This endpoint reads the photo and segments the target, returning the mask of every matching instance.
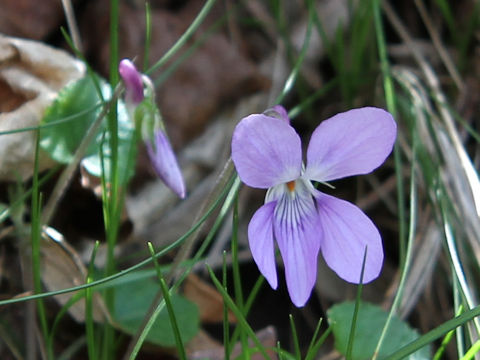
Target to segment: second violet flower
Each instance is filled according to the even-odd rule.
[[[362,283],[367,283],[378,277],[383,263],[383,249],[381,237],[375,225],[357,206],[326,194],[316,189],[311,181],[323,183],[350,176],[370,173],[383,163],[392,150],[396,137],[396,124],[391,115],[382,109],[368,107],[347,111],[322,122],[312,134],[306,155],[306,167],[303,163],[301,140],[291,125],[285,109],[279,105],[263,114],[253,114],[241,120],[234,132],[232,142],[232,158],[240,178],[247,185],[256,188],[268,189],[264,205],[258,209],[249,223],[248,232],[249,245],[258,268],[273,288],[277,288],[277,278],[274,241],[278,244],[283,259],[288,290],[293,303],[298,307],[304,306],[309,297],[316,281],[317,267],[317,257],[320,250],[329,267],[344,280],[359,284],[365,250],[368,250]]]
[[[181,198],[185,198],[186,192],[184,181],[174,153],[170,143],[161,123],[160,114],[155,104],[153,92],[153,86],[148,78],[139,72],[131,61],[127,59],[123,59],[119,65],[119,71],[125,86],[125,102],[133,121],[142,123],[137,125],[145,142],[150,160],[156,172],[163,182]],[[144,81],[147,85],[147,96],[144,95]],[[136,114],[140,114],[138,120]]]

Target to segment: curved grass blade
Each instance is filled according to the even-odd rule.
[[[164,279],[159,265],[157,260],[155,256],[155,251],[151,242],[148,242],[148,246],[157,274],[165,303],[174,335],[179,357],[183,360],[186,360],[186,356],[185,349],[181,336],[175,314],[172,304],[170,296],[170,292]]]

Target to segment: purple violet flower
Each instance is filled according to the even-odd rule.
[[[119,72],[125,85],[125,99],[126,103],[136,106],[140,104],[144,98],[144,90],[142,78],[142,74],[138,72],[135,66],[131,61],[127,59],[122,59],[119,64]]]
[[[185,186],[181,172],[169,141],[163,130],[157,129],[154,135],[154,142],[153,146],[148,140],[146,143],[147,151],[154,168],[159,176],[168,187],[178,195],[181,199],[185,199],[186,193]]]
[[[162,128],[159,112],[154,103],[154,96],[148,96],[148,91],[146,100],[150,100],[153,106],[148,109],[154,109],[151,118],[143,117],[141,126],[143,138],[145,142],[150,160],[155,170],[164,183],[182,199],[186,196],[185,184],[177,161],[171,145],[165,133]],[[144,80],[151,89],[153,94],[153,86],[147,77],[141,74],[130,60],[124,58],[119,64],[119,71],[125,86],[125,102],[133,122],[135,117],[135,110],[144,100]]]
[[[382,109],[368,107],[347,111],[322,122],[312,134],[306,155],[306,166],[303,166],[301,140],[291,125],[287,113],[283,107],[278,105],[262,114],[252,114],[241,120],[235,129],[232,141],[232,158],[241,180],[250,187],[268,189],[264,205],[257,210],[248,226],[249,245],[256,264],[273,289],[277,289],[277,276],[274,251],[274,239],[277,243],[284,263],[287,287],[292,301],[299,308],[307,302],[316,280],[317,268],[317,257],[320,250],[329,267],[340,277],[348,282],[359,283],[364,254],[367,248],[367,255],[362,283],[367,283],[378,277],[383,263],[383,249],[381,237],[375,225],[357,206],[321,192],[313,187],[312,180],[322,183],[350,176],[370,173],[383,163],[392,150],[396,137],[396,124],[391,115]]]

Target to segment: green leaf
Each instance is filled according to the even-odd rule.
[[[46,111],[42,123],[43,125],[50,124],[69,118],[69,121],[61,122],[53,126],[42,129],[40,143],[41,148],[48,152],[53,159],[61,163],[69,163],[72,159],[77,148],[90,125],[92,124],[100,112],[100,107],[94,107],[100,103],[100,99],[95,88],[93,80],[89,77],[84,77],[66,86],[59,92],[58,96],[49,107]],[[94,144],[91,144],[87,151],[88,154],[93,154],[96,150]],[[108,86],[103,80],[101,83],[102,91],[106,93]],[[84,111],[90,109],[92,111]]]
[[[370,359],[373,355],[384,325],[389,314],[376,305],[362,302],[360,306],[357,320],[355,336],[352,354],[352,359],[357,360]],[[355,306],[355,302],[345,302],[334,306],[328,310],[327,315],[332,328],[335,339],[335,347],[342,354],[346,354],[352,319]],[[378,359],[382,359],[408,343],[418,338],[419,336],[418,332],[408,326],[405,322],[394,316],[380,351]],[[419,360],[430,359],[430,348],[424,347],[407,358],[411,360]]]
[[[136,154],[135,128],[129,116],[124,103],[119,100],[117,113],[118,127],[118,170],[120,174],[120,179],[121,183],[126,183],[134,174],[134,170]],[[109,135],[105,131],[104,126],[96,138],[96,148],[98,149],[102,146],[105,175],[108,177],[110,174],[111,152],[109,148]],[[100,178],[102,171],[100,150],[95,151],[91,156],[87,156],[82,160],[82,164],[89,173]]]
[[[145,277],[146,273],[150,276],[151,272],[137,271],[122,277],[121,281],[110,284],[114,287],[114,308],[112,312],[113,317],[123,331],[132,335],[136,333],[150,307],[152,302],[160,290],[160,286],[154,277]],[[194,337],[198,331],[199,325],[199,315],[197,306],[180,295],[174,294],[171,299],[176,318],[184,344]],[[175,339],[166,308],[164,308],[159,315],[147,337],[147,341],[158,345],[171,347],[175,345]]]
[[[42,121],[42,125],[52,125],[42,129],[40,133],[40,147],[44,150],[55,160],[61,163],[70,163],[73,159],[76,151],[87,131],[100,114],[102,101],[95,87],[94,82],[91,77],[85,77],[69,84],[60,91],[57,97],[46,111]],[[134,145],[135,139],[135,131],[134,124],[130,120],[123,101],[118,101],[118,110],[119,162],[120,180],[124,183],[133,175],[136,150]],[[107,174],[109,174],[110,164],[108,134],[104,135],[106,131],[105,121],[100,127],[92,142],[88,147],[82,164],[90,174],[100,177],[101,173],[100,146],[102,146],[104,165]],[[109,99],[111,95],[111,89],[107,82],[99,77],[97,79],[104,99]]]

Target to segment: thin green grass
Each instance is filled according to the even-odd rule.
[[[300,360],[301,360],[301,351],[297,332],[294,320],[292,314],[289,314],[289,318],[292,342],[294,347],[295,359]]]
[[[145,72],[147,75],[157,70],[165,64],[180,50],[195,33],[198,28],[202,23],[211,10],[216,1],[217,0],[207,0],[206,2],[196,17],[188,28],[171,48],[166,52],[164,56],[160,59]]]
[[[151,242],[149,242],[148,247],[156,270],[162,293],[163,297],[165,300],[165,304],[169,317],[170,323],[172,327],[175,339],[175,341],[179,358],[183,360],[186,360],[187,358],[185,351],[184,343],[183,343],[176,317],[172,304],[172,301],[170,295],[170,291],[168,288],[157,260],[155,256],[156,252]]]
[[[91,282],[92,283],[84,284],[69,288],[55,291],[43,292],[38,294],[4,300],[0,300],[0,306],[16,303],[40,299],[82,290],[96,286],[102,285],[124,276],[136,270],[138,270],[152,263],[152,259],[150,257],[128,268],[121,270],[114,274]],[[179,246],[184,242],[208,219],[219,205],[229,190],[231,185],[231,184],[223,189],[220,194],[202,216],[184,235],[168,246],[159,251],[156,255],[157,258],[164,256]]]
[[[110,110],[107,116],[107,126],[109,138],[110,164],[110,174],[108,174],[108,181],[102,180],[102,189],[103,199],[105,231],[107,242],[107,254],[105,272],[105,277],[114,274],[116,270],[114,250],[117,239],[121,209],[123,202],[121,198],[123,193],[119,187],[119,182],[118,149],[119,143],[118,130],[117,99],[113,98],[110,106]],[[119,63],[119,0],[110,0],[110,46],[109,50],[110,58],[109,77],[111,89],[114,89],[119,81],[118,65]],[[110,324],[106,323],[104,327],[104,335],[102,359],[113,359],[113,354],[115,354],[114,336],[114,329]],[[114,304],[114,294],[112,289],[107,289],[104,294],[105,301],[108,308],[113,308]]]
[[[31,207],[32,211],[31,232],[31,259],[32,263],[31,267],[33,278],[34,293],[38,294],[42,292],[41,272],[41,252],[42,230],[41,216],[42,200],[42,194],[40,193],[38,176],[39,172],[39,135],[37,131],[35,139],[35,149],[34,172],[32,188],[32,192]],[[44,339],[47,339],[49,334],[47,316],[45,305],[42,299],[38,299],[36,304],[37,308],[38,319],[40,323],[40,329]]]
[[[423,347],[434,342],[436,340],[440,338],[449,332],[465,324],[475,318],[480,316],[480,306],[478,306],[473,309],[465,312],[463,314],[445,322],[441,325],[427,333],[428,334],[423,335],[416,340],[408,344],[386,358],[389,360],[398,360],[403,359],[409,355],[412,354]]]
[[[214,285],[221,294],[224,300],[228,307],[235,315],[240,325],[243,329],[249,336],[256,346],[253,350],[255,352],[259,352],[263,355],[265,359],[271,359],[267,353],[264,347],[258,339],[253,330],[243,316],[241,310],[237,307],[235,303],[228,293],[223,289],[222,285],[215,275],[212,269],[207,265],[206,265],[209,273]]]
[[[473,359],[480,350],[480,344],[476,337],[480,331],[477,318],[480,314],[480,308],[475,302],[479,290],[472,277],[480,267],[477,257],[468,254],[474,249],[462,224],[462,212],[453,196],[448,180],[452,175],[442,151],[442,137],[446,134],[463,161],[472,165],[466,177],[474,190],[476,172],[464,146],[455,136],[464,131],[478,142],[480,137],[474,127],[455,113],[454,101],[447,98],[431,84],[425,94],[390,68],[388,49],[379,0],[362,1],[357,7],[349,0],[350,28],[339,26],[334,39],[328,38],[312,1],[305,1],[307,31],[299,55],[295,54],[290,37],[290,26],[285,1],[271,0],[269,5],[276,22],[277,35],[285,44],[291,64],[291,70],[279,94],[271,94],[275,104],[285,102],[293,93],[301,98],[288,114],[292,119],[312,108],[326,95],[338,90],[342,101],[349,106],[365,101],[363,90],[380,78],[384,94],[374,102],[384,103],[398,122],[399,141],[394,151],[394,162],[397,184],[397,224],[399,243],[399,283],[374,358],[379,355],[393,315],[400,309],[407,282],[412,281],[410,274],[416,237],[424,214],[422,206],[427,203],[442,230],[446,247],[442,254],[453,270],[450,280],[455,316],[390,355],[387,359],[401,359],[444,337],[433,358],[446,357],[447,348],[455,341],[460,359]],[[244,279],[239,262],[239,224],[241,220],[238,206],[239,178],[227,176],[229,181],[219,182],[194,225],[173,243],[156,252],[149,243],[150,257],[118,272],[114,255],[126,190],[119,169],[118,139],[117,99],[121,86],[118,87],[119,0],[110,0],[110,81],[113,95],[85,113],[103,108],[96,124],[106,120],[108,124],[104,139],[110,150],[111,167],[103,166],[102,184],[105,231],[107,242],[107,261],[104,278],[93,280],[94,264],[98,242],[93,251],[85,284],[47,293],[42,289],[40,268],[42,225],[50,222],[55,205],[48,204],[42,209],[42,186],[57,170],[41,177],[38,171],[38,140],[32,188],[25,191],[0,216],[0,223],[6,220],[19,204],[31,197],[31,237],[32,267],[35,294],[21,298],[1,300],[0,306],[28,301],[36,301],[38,319],[48,359],[67,358],[86,346],[89,359],[114,359],[117,355],[116,329],[107,320],[96,325],[94,316],[95,296],[104,294],[108,309],[112,306],[114,297],[112,281],[150,264],[156,271],[162,294],[133,341],[129,359],[139,357],[148,333],[162,310],[166,308],[173,331],[178,357],[182,359],[189,358],[170,296],[177,291],[194,266],[203,260],[204,253],[214,240],[220,226],[232,216],[232,239],[231,243],[233,284],[227,284],[227,265],[224,251],[221,281],[207,264],[209,277],[224,300],[223,317],[223,343],[225,360],[231,358],[237,340],[241,346],[241,358],[249,358],[256,352],[267,358],[272,350],[281,359],[315,359],[333,330],[319,320],[306,350],[302,349],[293,317],[289,316],[293,349],[287,349],[279,343],[271,349],[263,345],[249,322],[248,314],[265,282],[261,275],[248,294],[244,286]],[[152,73],[164,67],[174,56],[178,58],[156,79],[160,84],[225,22],[226,17],[219,20],[203,34],[199,34],[199,27],[213,8],[215,0],[208,0],[189,27],[170,50],[145,72]],[[321,37],[335,73],[333,79],[320,89],[307,89],[300,76],[315,28]],[[60,322],[76,302],[85,300],[85,335],[62,354],[55,354],[55,342]],[[459,40],[460,64],[466,62],[465,55],[477,24],[478,6],[466,23],[467,33],[461,34],[450,3],[443,0],[436,0],[453,40]],[[60,310],[50,326],[43,301],[46,297],[78,291]],[[356,331],[356,321],[362,289],[360,284],[348,344],[347,359],[353,359]],[[143,68],[148,69],[151,38],[151,9],[147,3],[145,47]],[[179,247],[185,250],[186,258],[160,269],[158,260]],[[49,124],[0,132],[0,136],[25,131],[40,131],[44,128],[75,120],[79,113]],[[212,217],[213,225],[195,253],[191,249],[200,228]],[[419,121],[425,121],[428,129],[428,140],[419,130]],[[404,183],[405,166],[410,169],[408,192]],[[236,316],[237,325],[232,333],[229,310]],[[449,124],[447,115],[457,118],[457,130]],[[184,47],[195,34],[198,38],[189,48]],[[58,181],[62,187],[69,183],[71,178],[67,177]],[[77,161],[81,158],[81,147],[76,154]],[[421,100],[415,101],[414,94],[421,94]],[[165,279],[162,270],[170,271]],[[232,170],[232,164],[227,162],[227,169]],[[213,215],[220,206],[220,214]],[[133,151],[127,160],[132,161]]]
[[[87,347],[89,360],[94,360],[98,359],[98,346],[95,335],[94,312],[94,307],[93,298],[94,294],[92,288],[85,288],[85,330],[87,341]],[[86,283],[87,285],[93,281],[94,271],[95,270],[94,266],[95,260],[99,245],[99,241],[96,241],[92,252],[89,265],[87,274]]]
[[[346,355],[346,359],[348,360],[352,359],[353,345],[354,345],[356,328],[358,315],[359,310],[361,302],[361,298],[363,287],[363,281],[365,266],[368,250],[366,246],[364,253],[362,264],[362,268],[359,281],[359,284],[357,288],[357,292],[355,304],[349,336]]]
[[[238,195],[237,195],[234,202],[233,207],[233,218],[231,250],[232,254],[232,264],[233,280],[235,299],[236,304],[241,312],[245,317],[244,302],[242,287],[242,282],[240,272],[240,268],[238,260]],[[244,332],[242,327],[240,327],[240,339],[242,347],[244,350],[248,349],[247,334]]]
[[[223,306],[223,336],[224,358],[225,360],[229,360],[230,358],[231,347],[230,342],[230,334],[229,336],[230,331],[229,312],[227,306],[224,301]],[[227,278],[227,272],[226,251],[223,251],[222,275],[222,284],[224,291],[228,293]]]
[[[145,2],[145,49],[144,56],[143,71],[146,72],[148,68],[149,64],[149,60],[151,43],[152,24],[151,13],[151,7],[149,2]]]
[[[178,280],[171,286],[171,290],[174,291],[181,285],[193,267],[193,266],[203,255],[223,221],[232,205],[238,191],[240,183],[238,178],[234,178],[226,188],[229,192],[217,218],[205,240],[193,258],[194,261],[186,268]],[[164,300],[160,299],[152,314],[150,314],[145,325],[141,330],[139,335],[128,358],[132,360],[136,358],[148,334],[156,319],[165,306]],[[157,258],[159,253],[155,254]],[[222,199],[223,195],[218,198]]]

